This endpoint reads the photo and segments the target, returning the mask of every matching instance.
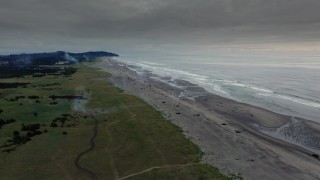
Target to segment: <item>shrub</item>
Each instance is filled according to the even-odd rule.
[[[58,127],[58,124],[53,122],[52,122],[50,126],[51,127]]]

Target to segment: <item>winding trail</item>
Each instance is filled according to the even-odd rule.
[[[98,179],[96,174],[93,172],[81,166],[79,162],[83,155],[84,155],[90,152],[95,149],[95,145],[96,146],[94,141],[97,135],[99,122],[97,118],[91,113],[90,112],[91,118],[95,120],[94,132],[92,137],[90,139],[90,147],[86,150],[77,155],[76,159],[75,159],[74,163],[77,169],[78,169],[83,172],[84,172],[92,177],[92,180],[96,180]]]
[[[157,169],[173,168],[178,167],[184,167],[194,165],[201,164],[199,163],[188,163],[190,164],[175,165],[159,166],[152,167],[148,169],[135,173],[128,175],[124,177],[118,179],[118,180],[122,180],[135,176],[151,171]]]

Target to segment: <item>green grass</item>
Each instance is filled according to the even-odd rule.
[[[41,130],[47,129],[48,133],[33,137],[31,141],[18,147],[10,153],[0,152],[0,179],[89,179],[91,178],[74,167],[75,156],[89,147],[89,140],[93,132],[94,122],[92,118],[84,118],[85,113],[90,111],[99,120],[98,135],[95,140],[96,146],[95,150],[85,155],[80,161],[81,165],[96,173],[99,179],[113,179],[117,176],[121,178],[157,166],[180,165],[194,163],[193,165],[155,169],[132,177],[127,179],[231,179],[221,174],[217,169],[204,164],[199,164],[202,154],[198,147],[185,138],[180,129],[162,117],[161,113],[157,111],[141,100],[133,96],[125,94],[120,90],[107,81],[99,79],[109,76],[108,74],[85,66],[80,65],[77,73],[70,77],[54,78],[50,76],[37,78],[28,77],[24,78],[16,78],[1,80],[1,82],[24,82],[31,83],[28,88],[6,89],[0,90],[1,97],[0,108],[5,111],[0,115],[0,119],[13,118],[18,119],[16,123],[3,126],[0,130],[0,145],[12,136],[12,131],[21,129],[21,123],[42,123]],[[85,105],[86,112],[77,112],[83,115],[78,115],[79,126],[68,128],[62,127],[54,128],[48,127],[52,120],[64,113],[77,114],[73,108],[74,102],[66,100],[56,100],[58,105],[49,105],[50,101],[47,97],[51,95],[85,95],[90,98]],[[8,102],[4,99],[21,95],[25,96],[36,95],[41,97],[40,103],[27,99],[22,99],[15,102]],[[40,87],[42,84],[58,83],[63,84],[49,87]],[[38,112],[38,117],[33,116],[33,112]],[[63,131],[67,131],[68,135],[62,135]]]

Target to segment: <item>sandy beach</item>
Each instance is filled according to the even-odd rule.
[[[176,80],[175,84],[179,84],[179,86],[173,86],[150,77],[146,74],[142,76],[120,63],[110,59],[104,59],[93,66],[112,74],[109,80],[117,87],[124,90],[126,93],[134,95],[142,99],[158,110],[162,112],[164,116],[182,129],[184,133],[189,139],[200,147],[205,154],[203,161],[216,167],[227,173],[240,173],[246,179],[295,179],[299,180],[306,179],[320,179],[320,161],[319,157],[320,147],[320,125],[314,122],[298,118],[294,118],[249,105],[238,102],[208,93],[202,88],[194,84],[181,80]],[[202,95],[192,99],[182,95],[186,91],[191,91]],[[304,137],[300,144],[294,140]]]

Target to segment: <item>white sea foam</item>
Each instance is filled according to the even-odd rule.
[[[224,94],[229,94],[227,92],[222,90],[220,85],[213,85],[213,90]]]
[[[261,92],[263,93],[256,93],[256,95],[261,96],[269,97],[274,95],[271,93],[265,93]]]
[[[273,91],[266,89],[258,87],[250,86],[249,87],[249,88],[259,91],[270,93],[273,93]]]
[[[238,82],[227,80],[223,80],[223,83],[226,85],[238,86],[239,87],[248,88],[256,91],[260,91],[269,93],[273,93],[273,91],[271,90],[259,87],[255,87],[255,86],[248,85]]]
[[[151,69],[156,69],[156,67],[152,66],[142,63],[136,63],[136,65],[143,68],[147,68],[148,70]]]
[[[196,98],[206,95],[204,94],[198,93],[194,93],[186,91],[181,92],[178,97],[178,98],[182,100],[187,99],[194,101],[195,101]]]
[[[223,84],[228,85],[229,85],[241,87],[249,87],[244,84],[242,84],[238,82],[234,82],[230,81],[232,82],[226,82]]]
[[[147,62],[144,61],[141,63],[145,64],[150,65],[154,65],[161,66],[166,64],[157,63],[151,62]]]
[[[225,84],[226,83],[233,83],[237,81],[235,81],[224,79],[216,79],[213,81],[221,82]]]
[[[136,72],[138,75],[143,75],[144,73],[144,72],[137,68],[128,67],[126,67],[132,71]]]
[[[320,103],[304,99],[295,97],[291,97],[283,95],[276,95],[274,96],[280,99],[286,100],[297,103],[302,104],[308,106],[314,107],[316,108],[320,108]]]
[[[190,81],[193,83],[205,83],[209,77],[201,75],[185,71],[181,70],[164,67],[153,66],[143,63],[136,63],[136,65],[146,70],[149,70],[156,74],[164,76],[169,76],[177,79],[181,79]]]
[[[292,97],[284,95],[271,93],[257,93],[257,95],[262,96],[275,98],[283,100],[292,102],[303,105],[312,107],[316,108],[320,108],[320,103],[305,99],[304,99],[297,97]]]

